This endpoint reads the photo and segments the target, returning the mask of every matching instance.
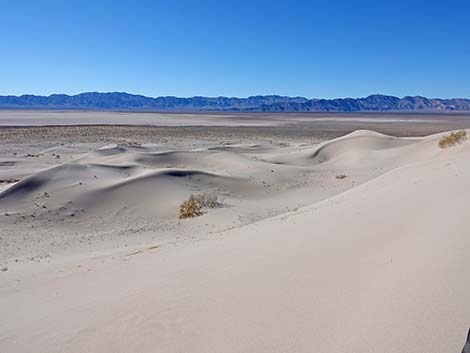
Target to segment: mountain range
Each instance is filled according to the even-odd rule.
[[[378,94],[362,98],[312,99],[301,97],[290,97],[274,95],[252,96],[246,98],[226,97],[204,97],[200,96],[185,98],[167,96],[155,98],[121,92],[102,93],[96,92],[88,92],[75,95],[57,94],[46,96],[31,95],[11,96],[0,96],[0,109],[65,109],[88,110],[177,111],[213,111],[276,112],[364,112],[421,111],[425,112],[440,111],[470,111],[470,99],[457,98],[453,99],[428,98],[417,96],[398,97]]]

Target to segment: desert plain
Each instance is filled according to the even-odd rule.
[[[470,326],[470,217],[470,140],[441,149],[438,142],[452,130],[470,129],[470,116],[459,114],[253,114],[220,113],[191,114],[61,111],[0,111],[0,352],[221,352],[442,353],[461,352]],[[195,218],[179,219],[179,206],[192,195],[213,194],[218,203]]]

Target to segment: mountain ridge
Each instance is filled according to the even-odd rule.
[[[434,111],[470,111],[470,99],[460,98],[443,99],[439,98],[428,98],[421,96],[406,96],[402,98],[389,95],[376,94],[361,98],[310,99],[303,97],[294,97],[275,95],[257,95],[244,98],[232,97],[212,97],[196,96],[187,98],[171,96],[150,97],[122,92],[86,92],[75,95],[59,94],[53,94],[46,96],[26,94],[21,96],[9,95],[0,96],[0,109],[45,109],[58,110],[62,109],[85,110],[105,110],[180,111],[216,111],[269,112],[355,112]]]

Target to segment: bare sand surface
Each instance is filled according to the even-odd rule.
[[[470,190],[470,141],[443,150],[437,144],[447,128],[465,127],[465,119],[412,123],[367,121],[305,122],[263,126],[255,126],[85,126],[0,128],[0,315],[0,352],[327,352],[442,353],[461,352],[470,323],[470,246],[467,190]],[[223,204],[194,219],[178,220],[178,205],[193,193],[212,192]],[[381,132],[354,130],[374,126]],[[388,136],[400,129],[402,137]]]

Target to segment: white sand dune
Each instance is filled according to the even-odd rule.
[[[75,212],[73,227],[89,233],[95,216],[123,226],[132,217],[150,217],[162,222],[174,219],[176,206],[192,192],[212,191],[225,198],[226,207],[170,228],[178,238],[189,232],[195,240],[171,246],[160,241],[131,250],[102,251],[83,256],[78,253],[66,259],[59,256],[49,264],[21,264],[0,275],[0,352],[209,352],[459,353],[462,349],[470,323],[470,220],[468,216],[470,189],[470,142],[445,149],[437,147],[441,134],[420,138],[396,138],[367,131],[360,131],[316,146],[296,146],[274,149],[263,146],[234,146],[183,151],[153,151],[144,147],[109,146],[32,175],[0,192],[0,213],[23,214],[34,212],[37,218],[54,219],[56,212]],[[207,223],[220,224],[213,236],[199,242],[198,235],[208,231]],[[242,223],[230,223],[239,215],[246,217]],[[340,172],[348,175],[343,181],[335,178]],[[274,218],[265,210],[276,209]],[[282,212],[282,205],[289,206],[291,211]]]

